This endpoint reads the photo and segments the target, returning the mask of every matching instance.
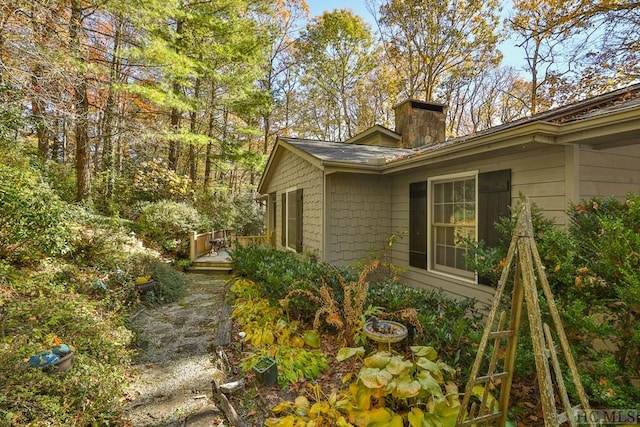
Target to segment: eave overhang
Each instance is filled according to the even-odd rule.
[[[337,173],[392,174],[420,166],[438,164],[445,162],[458,161],[473,156],[485,156],[498,153],[503,154],[524,152],[547,145],[581,145],[594,149],[601,150],[630,145],[640,144],[640,108],[635,106],[630,108],[585,118],[567,123],[554,123],[542,121],[530,122],[488,133],[459,139],[436,149],[426,147],[423,153],[419,149],[409,157],[397,159],[375,158],[366,163],[362,163],[322,160],[291,144],[279,139],[269,159],[258,188],[258,193],[263,193],[265,184],[270,178],[273,171],[271,167],[282,154],[286,148],[321,170],[327,175]]]

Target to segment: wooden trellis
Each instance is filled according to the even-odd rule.
[[[466,388],[457,422],[457,427],[486,425],[501,426],[506,425],[515,359],[524,301],[526,303],[545,427],[556,427],[567,421],[571,427],[576,425],[573,409],[580,408],[588,413],[590,409],[546,275],[534,238],[529,201],[522,205],[502,272],[468,383]],[[549,326],[542,323],[536,281],[541,285],[561,347],[581,404],[572,409],[567,393],[558,357]],[[505,330],[506,311],[498,316],[499,307],[513,264],[515,268],[509,325]],[[478,376],[489,341],[494,343],[486,375]],[[557,413],[554,380],[559,399],[564,409],[562,414]],[[469,407],[474,394],[479,398]],[[552,378],[549,359],[555,375]],[[590,426],[595,427],[594,423],[587,417]],[[483,387],[474,392],[474,385]],[[499,394],[497,399],[493,396],[498,389]],[[494,330],[496,317],[498,321]]]

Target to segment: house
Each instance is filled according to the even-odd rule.
[[[343,143],[279,137],[269,159],[257,190],[267,201],[267,230],[273,245],[299,252],[312,253],[322,260],[333,263],[348,263],[368,257],[372,250],[381,250],[393,234],[406,235],[393,244],[390,262],[404,270],[402,280],[411,285],[440,287],[454,296],[473,297],[485,302],[491,299],[494,287],[480,283],[475,273],[466,268],[464,258],[465,248],[456,244],[456,236],[470,236],[495,245],[496,235],[493,224],[500,216],[509,214],[509,207],[521,194],[526,196],[559,225],[567,224],[566,211],[570,203],[597,196],[623,197],[630,192],[640,193],[640,88],[639,84],[486,130],[473,135],[446,140],[444,123],[446,112],[445,105],[408,100],[395,107],[395,131],[376,125]]]

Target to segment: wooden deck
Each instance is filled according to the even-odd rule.
[[[224,272],[231,273],[232,269],[232,265],[231,258],[228,251],[231,245],[236,245],[245,246],[251,244],[261,244],[267,241],[266,236],[237,236],[231,237],[231,232],[227,230],[224,231],[225,241],[221,245],[226,245],[216,252],[212,252],[218,245],[216,243],[216,231],[207,232],[198,234],[194,231],[190,240],[190,259],[193,265],[188,270],[194,272]]]
[[[216,253],[208,253],[196,258],[189,270],[193,272],[224,272],[231,273],[232,269],[232,265],[231,258],[226,248],[222,248]]]

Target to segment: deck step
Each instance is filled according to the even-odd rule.
[[[192,263],[193,267],[215,267],[228,268],[232,268],[232,263],[230,262],[214,262],[200,261],[196,261]]]
[[[232,267],[230,264],[228,265],[203,266],[201,265],[194,265],[188,268],[187,272],[230,272],[232,271]]]

